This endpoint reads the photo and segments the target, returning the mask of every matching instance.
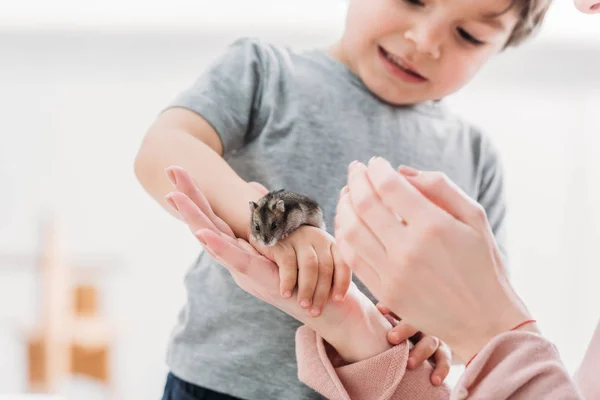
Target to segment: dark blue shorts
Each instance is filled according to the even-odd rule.
[[[207,389],[181,380],[171,373],[169,373],[167,379],[162,400],[241,400],[241,399]]]

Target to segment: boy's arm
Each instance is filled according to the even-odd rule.
[[[162,206],[175,216],[176,215],[163,197],[174,189],[166,174],[165,169],[170,166],[177,165],[187,170],[206,197],[214,212],[230,226],[236,236],[248,240],[249,232],[249,200],[257,200],[262,194],[238,176],[222,157],[223,145],[219,136],[215,130],[204,118],[192,111],[182,108],[170,108],[160,115],[150,128],[144,138],[136,157],[134,167],[136,177],[147,192]]]

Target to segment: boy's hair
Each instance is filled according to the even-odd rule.
[[[541,25],[548,9],[551,4],[551,0],[513,0],[509,8],[505,12],[510,11],[513,7],[517,7],[518,15],[518,21],[513,30],[504,48],[517,46],[530,37]]]

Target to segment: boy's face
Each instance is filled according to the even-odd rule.
[[[332,55],[358,74],[367,87],[376,95],[386,101],[395,104],[414,104],[429,100],[440,99],[454,92],[466,84],[491,56],[503,49],[517,21],[516,6],[507,12],[501,13],[509,7],[513,0],[350,0],[345,31],[341,41],[331,49]],[[495,17],[489,15],[502,14]]]

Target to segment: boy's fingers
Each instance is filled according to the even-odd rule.
[[[343,259],[336,244],[332,242],[331,247],[331,251],[334,263],[333,282],[333,288],[332,292],[334,301],[338,302],[342,302],[346,296],[352,281],[352,271],[350,267]]]
[[[298,301],[301,307],[308,309],[311,306],[318,279],[318,270],[319,268],[318,257],[312,246],[303,246],[295,249],[298,263]]]
[[[433,336],[424,336],[415,346],[410,352],[408,367],[413,368],[421,364],[426,360],[433,356],[437,350],[440,344],[440,340]]]
[[[325,248],[316,250],[319,263],[318,270],[318,278],[314,296],[313,297],[313,303],[310,312],[311,316],[316,317],[320,315],[330,295],[332,287],[334,264],[329,245]]]
[[[435,385],[439,385],[445,380],[449,373],[451,368],[452,358],[451,352],[449,348],[445,343],[441,342],[440,346],[436,352],[433,357],[435,364],[435,368],[432,374],[431,378],[431,382]]]
[[[394,318],[390,315],[389,314],[385,314],[384,317],[390,323],[392,327],[394,327],[400,322]]]
[[[298,269],[297,260],[297,256],[292,246],[287,246],[277,251],[274,252],[274,262],[279,266],[280,286],[280,293],[285,298],[291,298],[297,282]]]
[[[386,306],[380,302],[376,304],[376,306],[380,312],[384,315],[388,314],[389,315],[395,319],[399,321],[402,319],[400,318]]]
[[[416,334],[418,330],[412,327],[403,321],[399,321],[397,325],[392,328],[388,333],[388,341],[392,344],[398,344],[410,338]]]
[[[384,315],[386,314],[390,314],[391,312],[388,307],[384,305],[380,302],[379,301],[376,305],[377,309]]]

